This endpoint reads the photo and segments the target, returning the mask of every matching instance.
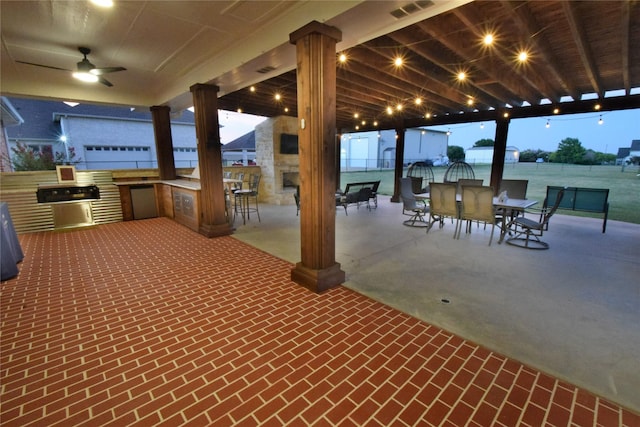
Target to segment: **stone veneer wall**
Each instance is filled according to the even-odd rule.
[[[260,201],[278,205],[291,205],[295,204],[293,196],[296,188],[289,188],[283,189],[282,182],[282,172],[299,172],[299,155],[286,155],[280,154],[280,135],[284,133],[297,135],[298,131],[297,121],[296,117],[280,116],[274,118],[270,118],[257,125],[255,129],[256,153],[256,163],[261,167],[261,174]]]

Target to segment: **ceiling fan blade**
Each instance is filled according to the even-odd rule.
[[[40,64],[23,61],[16,60],[17,64],[18,63],[35,66],[52,69],[57,70],[66,71],[71,72],[71,70],[57,67]]]
[[[99,76],[104,74],[121,71],[125,71],[127,69],[123,67],[102,67],[100,68],[95,68],[91,69],[91,73]]]
[[[114,85],[103,77],[98,77],[99,81],[99,82],[108,87],[112,87]]]

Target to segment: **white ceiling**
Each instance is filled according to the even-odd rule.
[[[136,1],[116,0],[113,9],[102,9],[85,0],[0,1],[2,43],[0,89],[3,95],[22,96],[143,107],[168,104],[175,112],[193,105],[189,87],[197,83],[214,83],[220,87],[220,96],[295,68],[295,47],[289,43],[289,34],[314,20],[334,26],[343,32],[343,40],[337,47],[341,50],[464,4],[469,0],[443,1],[297,1]],[[93,49],[88,58],[96,67],[122,66],[128,70],[104,75],[114,86],[82,83],[72,78],[68,72],[15,62],[19,60],[73,71],[82,57],[78,50],[79,45]],[[407,5],[412,5],[413,12],[399,19],[389,13]],[[273,67],[273,71],[263,75],[256,71],[266,66]]]

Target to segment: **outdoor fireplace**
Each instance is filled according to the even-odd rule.
[[[299,184],[299,173],[297,172],[282,172],[282,186],[283,190],[289,188],[291,188],[295,189]]]

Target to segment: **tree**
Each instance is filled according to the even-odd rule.
[[[597,152],[596,155],[595,160],[597,164],[615,164],[616,159],[616,155],[607,153]]]
[[[525,150],[521,152],[519,158],[519,162],[536,162],[538,158],[542,158],[545,162],[549,160],[549,153],[545,151],[539,149],[537,150]]]
[[[493,147],[494,145],[494,140],[484,138],[486,139],[481,139],[475,142],[473,147]]]
[[[447,155],[450,161],[454,162],[457,161],[464,160],[465,156],[464,150],[462,147],[458,146],[449,146],[447,150]]]
[[[579,140],[575,138],[565,138],[559,143],[557,151],[555,152],[554,161],[562,163],[569,163],[574,164],[583,162],[586,151],[582,146]]]
[[[69,160],[67,163],[65,154],[60,152],[53,153],[52,150],[36,151],[24,144],[19,142],[16,146],[11,148],[13,155],[11,160],[14,171],[56,170],[56,165],[68,163],[73,164],[78,163],[81,159],[75,159],[75,152],[74,147],[69,147]]]

